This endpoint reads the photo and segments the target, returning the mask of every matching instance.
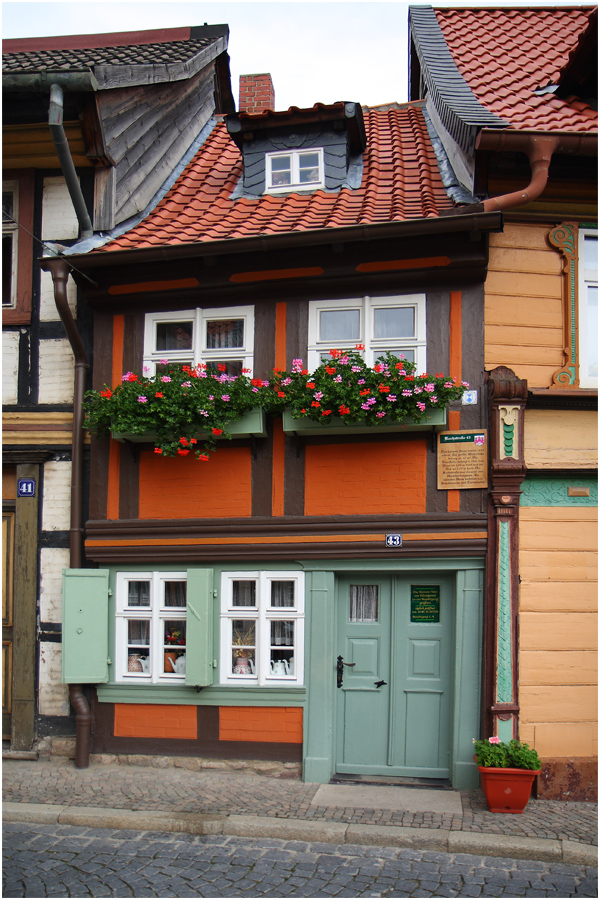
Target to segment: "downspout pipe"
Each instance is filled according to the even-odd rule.
[[[503,211],[521,206],[538,198],[547,186],[550,163],[555,153],[579,155],[597,155],[597,136],[589,134],[534,133],[520,131],[483,129],[478,136],[475,149],[496,152],[521,152],[528,156],[531,169],[531,179],[526,188],[497,197],[489,198],[482,202],[484,212]]]
[[[69,147],[63,124],[64,118],[64,98],[63,91],[60,85],[53,83],[50,89],[49,126],[61,167],[77,216],[80,227],[80,239],[88,238],[93,236],[93,228],[83,196]]]
[[[73,406],[71,499],[70,528],[70,568],[82,568],[82,542],[83,538],[82,515],[84,420],[83,404],[85,389],[86,372],[88,367],[85,350],[68,302],[67,293],[67,284],[70,268],[66,261],[59,257],[43,258],[40,263],[42,270],[50,272],[53,280],[55,303],[74,355],[75,366]],[[79,768],[88,768],[91,740],[91,712],[81,684],[69,684],[69,693],[71,702],[76,712],[76,733],[75,766]]]

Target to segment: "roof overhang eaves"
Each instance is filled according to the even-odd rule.
[[[553,153],[580,156],[596,156],[598,151],[598,132],[550,131],[546,131],[527,129],[511,129],[499,131],[495,129],[482,129],[477,136],[476,150],[516,152],[522,151],[526,142],[537,139],[555,139],[557,143]]]
[[[75,268],[85,271],[153,262],[180,260],[186,258],[220,256],[327,245],[360,242],[367,242],[423,235],[496,232],[502,230],[502,214],[498,212],[457,214],[440,217],[341,227],[333,229],[326,228],[297,232],[182,244],[68,255],[64,257]]]

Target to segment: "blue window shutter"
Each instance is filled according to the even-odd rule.
[[[206,568],[192,568],[187,570],[187,624],[186,647],[186,685],[205,686],[213,684],[213,570]]]
[[[64,569],[63,574],[62,674],[64,683],[102,683],[109,681],[108,662],[108,569]]]

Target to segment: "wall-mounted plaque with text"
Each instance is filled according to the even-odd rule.
[[[437,474],[437,486],[439,490],[469,489],[488,488],[488,437],[486,429],[474,429],[449,432],[439,432],[438,437]]]

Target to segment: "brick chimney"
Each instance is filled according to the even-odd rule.
[[[248,112],[252,113],[275,109],[275,97],[273,84],[271,75],[267,73],[261,74],[240,75],[239,101],[239,112]]]

